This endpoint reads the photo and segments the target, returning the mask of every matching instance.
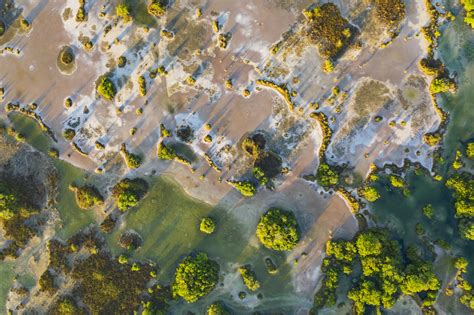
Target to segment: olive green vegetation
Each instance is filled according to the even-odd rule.
[[[466,151],[466,156],[470,159],[474,159],[474,142],[471,142],[467,144]]]
[[[403,0],[375,0],[375,8],[378,18],[384,23],[389,26],[397,25],[401,20],[403,20],[406,14],[405,5]]]
[[[244,197],[250,197],[254,196],[257,190],[257,189],[256,185],[252,182],[248,181],[229,181],[228,183],[233,187],[239,191]]]
[[[261,243],[266,247],[278,251],[286,251],[291,250],[295,247],[299,240],[299,227],[296,218],[292,212],[288,211],[284,211],[276,208],[271,208],[261,218],[257,226],[256,234]]]
[[[140,200],[144,197],[148,190],[148,185],[146,181],[138,178],[132,179],[125,178],[115,185],[112,189],[112,197],[115,197],[117,207],[122,211],[125,211],[132,207],[136,206]]]
[[[466,12],[466,15],[464,19],[465,23],[469,25],[474,29],[474,1],[470,0],[461,0],[460,2],[462,3]]]
[[[367,186],[360,188],[358,191],[359,196],[363,197],[364,198],[368,201],[370,202],[374,202],[378,200],[380,197],[380,195],[376,188],[374,187],[368,186]]]
[[[205,218],[203,218],[200,223],[200,231],[206,234],[211,234],[215,231],[216,225],[215,223],[211,218],[207,217]]]
[[[116,6],[116,15],[121,18],[126,22],[130,21],[131,19],[130,7],[125,3],[121,3]]]
[[[97,314],[131,314],[140,307],[142,300],[148,305],[153,303],[153,293],[147,290],[147,285],[157,273],[156,267],[149,263],[119,261],[110,255],[97,231],[90,230],[85,232],[80,232],[72,237],[65,243],[54,239],[49,242],[48,247],[50,256],[48,273],[51,269],[55,276],[73,284],[75,288],[72,304],[79,300],[85,309],[74,314],[88,313]],[[52,310],[65,307],[53,302]],[[59,296],[58,302],[70,295],[66,292],[66,296]],[[55,313],[50,310],[48,313]]]
[[[327,242],[326,247],[327,256],[323,261],[322,270],[324,274],[323,284],[320,290],[316,293],[314,302],[316,310],[326,306],[333,306],[337,300],[336,291],[342,278],[349,275],[352,280],[352,287],[346,292],[347,296],[353,303],[356,314],[364,314],[367,307],[374,308],[378,314],[382,309],[390,309],[401,295],[416,296],[421,302],[424,309],[430,309],[436,298],[440,283],[432,269],[432,264],[420,258],[415,248],[408,248],[404,252],[397,241],[390,239],[388,231],[381,229],[370,229],[359,233],[351,240],[332,240]],[[357,268],[360,264],[361,269]]]
[[[151,0],[153,1],[149,4],[148,9],[149,14],[153,15],[154,16],[159,17],[163,16],[166,12],[168,3],[168,0]]]
[[[335,171],[326,163],[321,163],[317,171],[316,175],[316,179],[319,184],[323,187],[327,189],[336,186],[339,182],[339,174]]]
[[[105,76],[103,76],[98,80],[96,89],[98,94],[105,99],[111,101],[113,100],[117,92],[116,88],[114,84],[111,80],[111,79]]]
[[[453,196],[455,200],[454,206],[455,210],[455,217],[459,219],[459,228],[461,236],[469,240],[474,240],[474,177],[471,173],[463,172],[459,174],[455,174],[446,181],[446,186],[453,191]]]
[[[73,129],[67,129],[63,131],[63,137],[68,141],[72,141],[76,134],[75,130]]]
[[[135,169],[140,167],[143,161],[142,157],[140,155],[134,154],[127,150],[125,144],[122,144],[120,152],[121,152],[125,160],[127,167],[131,169]]]
[[[334,3],[327,3],[320,6],[316,6],[312,9],[304,12],[309,22],[309,36],[314,42],[318,44],[320,54],[326,58],[337,58],[346,46],[347,47],[351,40],[352,34],[349,21],[341,15],[339,8]]]
[[[159,159],[164,160],[171,160],[175,159],[177,155],[176,154],[174,149],[166,145],[162,142],[161,141],[158,145],[157,154]]]
[[[5,32],[5,25],[3,21],[0,21],[0,36],[2,36]]]
[[[219,265],[214,261],[210,260],[206,254],[201,252],[193,256],[186,257],[177,267],[174,280],[172,287],[172,292],[174,297],[182,297],[186,302],[191,303],[195,302],[200,298],[210,293],[214,289],[217,284],[219,275]]]
[[[166,128],[164,124],[160,124],[160,137],[165,138],[169,137],[171,136],[171,132]]]
[[[60,52],[60,61],[65,65],[69,65],[73,63],[75,59],[75,57],[73,51],[70,47],[66,46],[62,48]]]
[[[75,192],[76,200],[78,206],[82,209],[88,209],[97,205],[103,205],[104,199],[98,190],[94,186],[88,185],[80,187],[72,187]]]
[[[244,285],[251,291],[255,291],[259,289],[260,287],[260,283],[257,279],[255,272],[252,270],[250,265],[246,265],[246,266],[239,267],[238,270],[242,278]]]
[[[85,312],[79,308],[74,300],[71,296],[62,296],[61,298],[57,299],[57,300],[52,306],[49,311],[50,314],[55,315],[70,315],[81,314]]]
[[[251,137],[246,137],[242,142],[242,148],[245,153],[256,159],[264,148],[265,146],[265,141],[264,137],[258,134]]]
[[[215,302],[208,306],[207,311],[207,315],[226,315],[230,313],[226,311],[224,306],[220,303],[219,302]]]
[[[36,230],[28,223],[29,219],[34,221],[34,217],[39,214],[39,210],[30,205],[26,198],[26,195],[17,187],[15,187],[11,184],[0,180],[0,225],[4,232],[4,236],[6,239],[11,241],[0,251],[0,261],[3,261],[7,257],[17,258],[19,250],[23,249],[31,238],[37,234]]]
[[[397,175],[390,175],[389,179],[390,181],[391,186],[395,188],[402,188],[406,186],[406,184],[402,177],[401,177]]]
[[[428,218],[428,219],[432,219],[434,214],[434,209],[432,205],[431,204],[427,204],[429,205],[424,206],[422,210],[424,216]]]
[[[439,77],[434,79],[433,79],[430,85],[430,92],[433,94],[455,92],[457,88],[456,82],[448,77]]]
[[[456,281],[457,279],[457,286],[462,292],[460,296],[459,301],[464,305],[471,310],[474,310],[474,290],[471,284],[467,279],[466,274],[467,273],[468,261],[463,257],[459,257],[454,260],[454,266],[457,270]]]

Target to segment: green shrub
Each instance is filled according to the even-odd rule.
[[[359,195],[364,198],[368,201],[370,202],[374,202],[378,200],[380,197],[380,195],[376,189],[376,188],[370,186],[366,186],[358,190]]]
[[[260,287],[260,283],[257,279],[255,273],[251,270],[250,266],[246,265],[248,266],[243,266],[239,268],[238,269],[239,272],[246,287],[251,291],[255,291],[259,289]]]
[[[394,175],[390,175],[389,179],[390,181],[391,186],[395,188],[404,188],[406,184],[404,180],[400,176]]]
[[[257,189],[254,183],[253,183],[249,181],[229,181],[228,183],[233,187],[239,191],[244,197],[251,197],[255,195]]]
[[[74,188],[77,205],[82,209],[88,209],[95,206],[95,205],[99,205],[103,204],[104,200],[102,196],[98,190],[93,186],[87,185],[78,188]]]
[[[210,218],[208,217],[202,219],[200,225],[200,231],[206,234],[212,234],[215,230],[216,226],[214,221]]]
[[[74,53],[70,47],[65,47],[61,50],[60,54],[60,58],[61,62],[65,65],[69,65],[73,63],[75,59]]]
[[[215,302],[208,306],[207,311],[207,315],[228,315],[229,313],[227,312],[222,304],[218,302]]]
[[[339,182],[339,174],[334,171],[329,165],[325,163],[321,163],[317,171],[316,178],[319,184],[323,187],[327,189],[336,186]]]
[[[427,204],[429,205],[424,206],[422,210],[424,217],[425,215],[428,219],[432,219],[434,214],[434,209],[432,205],[431,204]]]
[[[126,22],[130,21],[131,19],[130,9],[128,5],[125,3],[121,3],[116,6],[116,12],[117,16],[121,18]]]
[[[6,30],[5,25],[2,20],[1,22],[0,20],[0,36],[2,36],[5,32]]]
[[[444,93],[451,92],[455,92],[457,88],[455,81],[449,78],[445,77],[440,77],[433,79],[430,85],[430,92],[433,94]]]
[[[349,21],[342,16],[338,7],[332,3],[327,3],[320,6],[317,6],[310,10],[304,12],[309,22],[309,37],[319,45],[319,51],[322,56],[326,58],[332,58],[337,57],[348,44],[352,36]]]
[[[403,0],[375,0],[375,8],[378,18],[384,23],[389,26],[392,26],[399,23],[400,21],[404,19],[406,13],[405,10],[405,5]]]
[[[147,182],[141,179],[130,179],[126,178],[121,181],[114,186],[112,190],[112,197],[114,197],[116,201],[117,206],[121,211],[125,211],[132,207],[136,206],[140,200],[141,200],[148,190],[148,186]]]
[[[116,94],[116,88],[114,84],[108,77],[104,76],[100,78],[99,78],[96,90],[99,95],[109,101],[113,100]]]
[[[158,153],[158,158],[162,160],[172,160],[176,158],[177,156],[173,148],[167,146],[162,142],[160,142],[158,146],[157,155]]]
[[[154,16],[159,17],[163,16],[166,12],[166,9],[168,2],[167,0],[152,0],[148,7],[148,12],[149,14]]]
[[[466,152],[466,156],[470,159],[474,159],[474,142],[471,142],[467,144]]]
[[[197,255],[186,257],[177,267],[172,287],[173,297],[181,297],[189,303],[195,302],[200,298],[210,293],[215,287],[217,285],[219,273],[219,266],[216,262],[209,259],[206,253],[198,253]]]
[[[68,141],[72,141],[73,139],[76,135],[76,133],[74,129],[65,129],[63,133],[63,137]]]
[[[297,221],[293,213],[281,210],[276,208],[271,208],[261,218],[257,226],[256,234],[262,244],[267,248],[279,251],[285,251],[293,249],[299,241],[299,234]]]

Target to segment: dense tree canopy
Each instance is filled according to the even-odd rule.
[[[299,240],[299,233],[296,218],[292,212],[284,211],[276,208],[272,208],[265,213],[261,218],[257,226],[256,234],[262,244],[268,248],[279,251],[284,251],[293,249]]]
[[[178,266],[176,270],[174,281],[172,288],[174,296],[182,298],[189,303],[195,302],[200,298],[210,293],[215,287],[218,281],[219,266],[216,262],[209,259],[206,253],[198,253],[197,255],[186,257]]]
[[[97,93],[105,99],[110,101],[113,100],[117,92],[116,88],[114,84],[108,77],[104,76],[102,76],[98,81],[96,89],[97,89]]]
[[[130,179],[126,178],[121,181],[114,186],[112,190],[112,195],[116,200],[117,207],[122,211],[125,211],[132,207],[136,206],[140,200],[146,193],[148,189],[148,185],[147,182],[141,179]]]

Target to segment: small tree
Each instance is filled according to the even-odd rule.
[[[299,240],[299,233],[296,218],[292,212],[283,211],[279,209],[273,208],[265,213],[261,218],[257,226],[256,234],[262,244],[267,248],[279,251],[284,251],[293,249]]]
[[[96,90],[98,94],[107,100],[112,101],[114,98],[116,94],[116,88],[114,84],[108,77],[104,76],[99,79]]]
[[[219,266],[216,262],[209,259],[206,253],[199,253],[195,256],[188,256],[179,264],[176,270],[174,281],[172,286],[173,296],[176,297],[181,297],[189,303],[195,302],[200,298],[210,293],[215,287],[218,281]]]
[[[202,219],[200,225],[200,231],[206,234],[212,234],[215,230],[216,226],[214,221],[210,218],[208,217]]]
[[[167,0],[152,0],[148,7],[148,13],[154,16],[159,17],[163,16],[166,13],[166,9],[168,2]]]
[[[126,22],[130,21],[131,19],[130,9],[128,5],[125,3],[120,3],[122,4],[118,4],[116,8],[116,12],[117,16],[121,18]]]

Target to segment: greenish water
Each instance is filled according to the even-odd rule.
[[[463,18],[460,14],[457,19],[443,30],[440,40],[440,55],[447,67],[452,73],[456,73],[459,84],[457,93],[453,95],[442,95],[440,105],[449,112],[449,122],[443,144],[443,155],[447,162],[436,170],[444,177],[439,183],[426,174],[417,176],[412,171],[408,176],[407,180],[411,194],[408,198],[403,197],[401,192],[388,189],[387,180],[382,180],[377,187],[383,197],[373,205],[373,213],[380,224],[392,226],[403,240],[404,245],[421,244],[420,238],[416,235],[415,225],[420,222],[426,231],[426,236],[435,241],[440,240],[446,241],[452,248],[454,254],[466,257],[470,263],[470,267],[468,271],[470,280],[474,280],[474,245],[472,241],[463,240],[458,232],[457,221],[454,217],[454,206],[451,192],[444,185],[445,181],[452,173],[451,163],[453,162],[456,149],[465,152],[465,144],[474,139],[474,112],[473,108],[474,92],[474,31],[463,22]],[[422,208],[428,204],[433,204],[435,216],[431,221],[422,215]],[[467,163],[468,167],[472,169],[472,163]]]

